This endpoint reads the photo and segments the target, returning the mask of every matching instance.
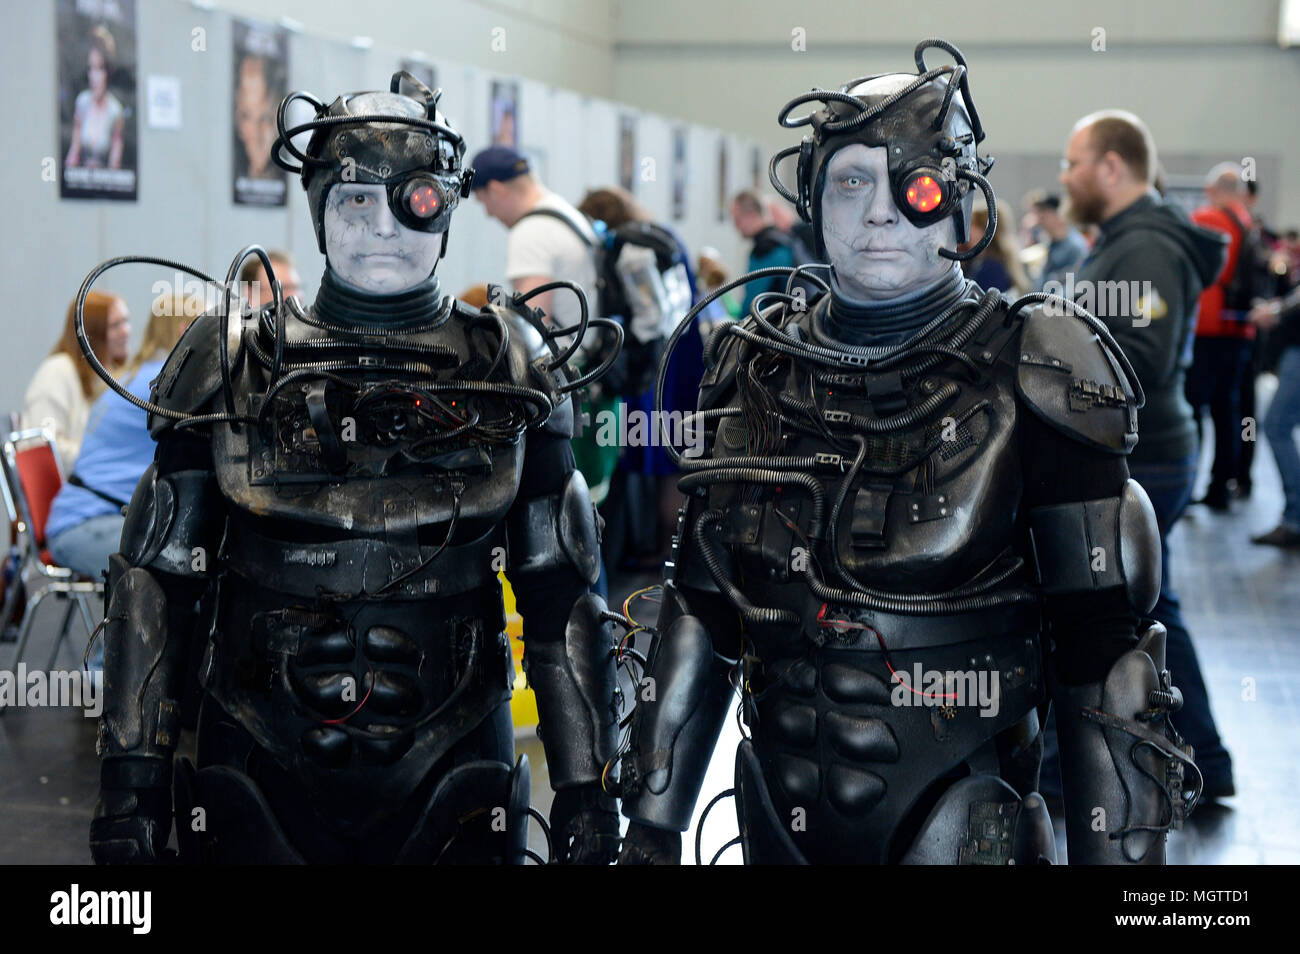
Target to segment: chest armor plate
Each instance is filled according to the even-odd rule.
[[[947,361],[909,381],[885,374],[815,372],[809,365],[785,366],[768,378],[758,377],[762,403],[800,426],[782,422],[782,439],[773,456],[818,457],[823,465],[812,471],[823,487],[824,540],[813,548],[827,578],[830,574],[829,547],[835,546],[840,563],[855,580],[874,589],[907,594],[944,591],[960,586],[1024,547],[1015,527],[1023,483],[1016,434],[1014,329],[1004,329],[996,311],[964,349],[981,373],[975,379],[956,361]],[[724,509],[723,532],[747,581],[784,582],[790,554],[804,542],[790,524],[808,533],[816,507],[811,495],[798,485],[777,488],[739,482],[713,486],[709,506]],[[755,421],[741,413],[721,418],[711,452],[714,457],[751,454],[756,442]],[[723,407],[742,408],[741,395],[733,391]],[[864,461],[855,469],[852,465],[860,452]]]

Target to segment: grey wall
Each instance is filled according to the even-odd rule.
[[[542,4],[494,0],[417,3],[370,2],[364,7],[276,0],[262,4],[232,3],[208,12],[182,0],[142,0],[137,4],[138,82],[141,102],[147,74],[181,78],[183,130],[155,130],[139,119],[138,202],[59,201],[58,184],[41,179],[41,160],[57,155],[54,0],[41,0],[7,9],[0,45],[5,101],[18,105],[0,162],[6,193],[0,280],[13,302],[0,319],[0,410],[18,410],[32,371],[57,338],[69,303],[86,274],[101,261],[126,253],[171,257],[220,278],[236,252],[249,243],[286,248],[297,256],[308,298],[314,293],[322,267],[301,186],[290,178],[287,209],[236,208],[231,201],[231,12],[302,19],[308,27],[291,38],[290,88],[310,90],[327,99],[347,90],[385,88],[400,59],[418,47],[437,65],[445,112],[466,137],[471,154],[488,142],[488,85],[493,78],[521,77],[520,131],[522,147],[538,155],[550,186],[575,202],[588,187],[617,182],[617,116],[621,111],[639,114],[637,156],[654,158],[655,180],[637,183],[637,195],[664,220],[670,215],[671,123],[662,117],[591,96],[611,89],[612,44],[607,4],[595,0]],[[713,244],[738,268],[744,251],[730,224],[715,222],[717,130],[707,121],[690,128],[690,199],[686,220],[674,223],[692,248]],[[438,269],[445,289],[453,293],[477,282],[499,281],[504,262],[505,230],[470,199],[456,212],[449,254]],[[171,271],[130,265],[107,275],[98,287],[122,293],[132,310],[134,342],[142,333],[155,281],[173,281]],[[749,139],[730,135],[729,193],[747,184]],[[491,28],[504,24],[508,57],[489,51]],[[365,51],[348,42],[362,21],[376,43]],[[206,29],[206,53],[191,50],[191,30]]]
[[[1028,187],[1047,184],[1072,123],[1084,114],[1105,107],[1131,108],[1149,123],[1161,152],[1178,158],[1175,172],[1206,171],[1215,161],[1258,158],[1262,205],[1280,225],[1300,224],[1300,112],[1295,101],[1300,82],[1300,50],[1277,47],[1278,0],[1089,0],[855,0],[851,2],[769,0],[705,3],[694,0],[620,1],[615,21],[617,97],[650,109],[720,123],[759,138],[774,149],[797,142],[801,133],[777,127],[776,114],[785,101],[816,86],[835,88],[852,78],[873,73],[913,70],[912,50],[919,39],[937,35],[960,46],[971,66],[971,86],[988,134],[987,151],[1005,161],[993,179],[1002,196],[1016,202]],[[1023,161],[1034,170],[1033,181],[1012,181],[1009,171]],[[806,52],[792,50],[792,30],[805,30]],[[1092,51],[1093,30],[1105,29],[1106,51]],[[1183,158],[1200,164],[1196,170],[1181,168]],[[945,62],[932,52],[929,63]]]

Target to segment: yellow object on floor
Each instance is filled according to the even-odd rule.
[[[511,707],[513,724],[516,732],[533,729],[539,724],[535,693],[526,686],[526,678],[522,668],[523,644],[522,639],[523,621],[516,608],[515,596],[509,582],[500,571],[498,575],[502,585],[506,624],[506,632],[511,642],[512,655],[514,660],[515,675]]]

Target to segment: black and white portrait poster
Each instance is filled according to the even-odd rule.
[[[133,201],[137,198],[138,132],[135,0],[58,0],[56,11],[57,80],[59,117],[60,197],[72,199],[108,199]]]
[[[501,145],[519,149],[519,120],[518,111],[519,89],[517,82],[503,81],[492,81],[490,103],[490,125],[492,145]]]
[[[679,126],[674,128],[672,136],[671,199],[671,213],[674,221],[681,221],[685,216],[687,193],[687,129]]]
[[[264,24],[236,19],[232,22],[233,44],[232,138],[233,200],[234,204],[273,207],[286,205],[286,173],[272,162],[271,153],[276,134],[275,115],[280,102],[287,93],[288,77],[288,30]]]
[[[629,114],[621,114],[619,118],[619,138],[618,145],[619,179],[621,187],[630,193],[635,191],[635,168],[636,164],[635,145],[636,120],[634,116]]]
[[[437,76],[435,66],[425,61],[414,59],[401,59],[399,69],[409,73],[431,90],[437,90],[436,80]]]

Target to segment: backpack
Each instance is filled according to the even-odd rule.
[[[639,394],[651,388],[666,339],[693,304],[687,267],[676,239],[666,229],[649,222],[629,222],[612,230],[599,221],[591,223],[598,239],[595,246],[570,218],[553,209],[535,209],[520,218],[542,214],[562,221],[593,251],[601,316],[619,320],[624,328],[623,350],[601,383],[613,393]]]
[[[1229,310],[1248,311],[1256,299],[1272,296],[1274,280],[1269,265],[1270,254],[1257,224],[1248,228],[1230,208],[1227,212],[1242,235],[1234,272],[1225,288],[1224,307]]]

